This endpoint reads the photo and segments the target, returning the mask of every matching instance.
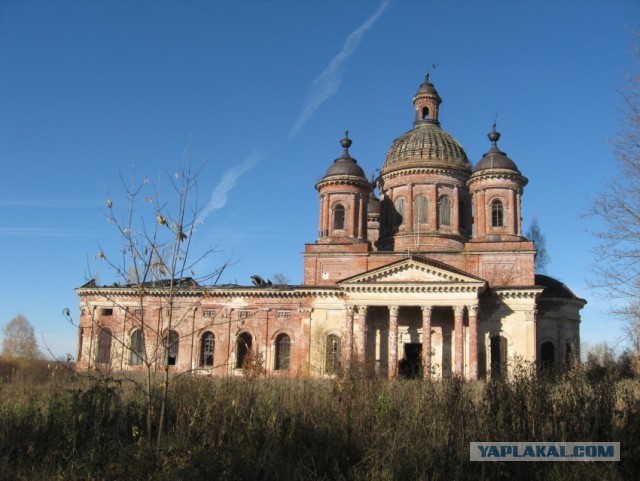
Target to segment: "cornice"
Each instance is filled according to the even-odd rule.
[[[470,187],[474,183],[480,180],[495,179],[512,180],[518,183],[521,188],[528,184],[528,179],[519,173],[508,169],[486,169],[472,174],[471,176],[466,182],[467,187]]]
[[[121,287],[92,287],[88,288],[79,288],[75,289],[76,294],[81,297],[93,295],[107,298],[122,297],[156,296],[165,297],[170,294],[176,297],[201,297],[205,298],[238,296],[268,298],[291,298],[314,297],[338,297],[342,295],[342,291],[338,288],[330,287],[298,287],[291,289],[256,287],[223,287],[219,288],[211,287],[204,287],[192,289],[176,289],[172,292],[165,288],[140,289]]]
[[[380,177],[384,182],[395,178],[401,176],[419,174],[432,174],[453,177],[465,183],[471,175],[463,169],[458,169],[454,167],[414,167],[408,166],[406,167],[401,167],[396,170],[382,173]]]
[[[317,183],[315,187],[318,191],[323,187],[330,185],[354,185],[365,189],[367,194],[373,190],[373,187],[367,180],[360,177],[349,175],[336,175],[328,178],[324,178]]]
[[[512,288],[493,288],[492,290],[499,298],[508,299],[537,299],[545,288],[539,287],[526,287],[522,288],[518,287],[514,287]]]
[[[445,284],[441,283],[423,284],[359,284],[343,285],[344,293],[356,293],[360,294],[365,293],[396,294],[412,294],[416,293],[420,294],[435,293],[479,293],[484,286],[482,283],[465,283]]]

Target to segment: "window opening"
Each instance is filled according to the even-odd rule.
[[[542,370],[549,371],[554,369],[555,365],[555,347],[553,343],[548,341],[541,344],[541,361],[540,365]]]
[[[252,347],[252,339],[250,333],[244,332],[238,336],[236,344],[236,368],[240,370],[243,366],[247,357],[251,351]]]
[[[132,332],[130,342],[130,365],[141,365],[143,361],[144,353],[144,337],[142,332],[140,329],[136,329],[136,330]]]
[[[395,210],[394,227],[398,227],[402,225],[404,221],[405,213],[405,202],[404,198],[398,198],[395,202]]]
[[[274,370],[289,370],[290,364],[290,337],[286,334],[281,334],[276,338],[275,345],[276,349],[275,356],[275,361]]]
[[[334,218],[333,227],[334,230],[344,230],[345,226],[345,209],[343,205],[339,204],[334,208],[334,213],[333,220]]]
[[[341,365],[341,339],[336,335],[332,334],[327,336],[326,345],[325,373],[329,374],[335,374],[339,372]]]
[[[428,202],[426,196],[418,196],[415,201],[416,217],[416,222],[419,224],[428,224]]]
[[[100,328],[97,339],[97,350],[96,363],[109,364],[111,359],[112,331],[108,328]]]
[[[490,348],[491,354],[491,376],[497,378],[501,377],[506,373],[507,363],[507,339],[502,336],[495,336],[491,338]]]
[[[214,367],[214,358],[215,338],[212,332],[205,332],[201,338],[200,367]]]
[[[167,362],[169,366],[176,366],[177,362],[179,347],[179,336],[176,331],[172,330],[164,339],[165,343],[165,347],[167,347]]]
[[[444,225],[451,226],[451,200],[447,197],[441,197],[439,204],[439,217],[440,225]]]
[[[494,200],[491,205],[492,223],[492,227],[504,227],[504,208],[502,202],[499,200]]]

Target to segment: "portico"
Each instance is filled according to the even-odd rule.
[[[401,375],[413,378],[421,372],[425,378],[455,375],[476,380],[478,373],[478,307],[479,297],[485,288],[485,281],[441,263],[419,256],[412,255],[405,259],[348,279],[340,283],[348,298],[343,337],[345,341],[345,361],[352,363],[356,362],[368,372],[391,378]]]

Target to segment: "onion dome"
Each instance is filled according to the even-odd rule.
[[[495,130],[496,125],[494,123],[492,132],[487,135],[492,144],[491,149],[487,152],[476,166],[473,172],[489,169],[494,169],[511,170],[520,173],[514,161],[512,160],[496,146],[501,134]]]
[[[345,132],[345,137],[340,140],[340,143],[344,150],[343,154],[338,158],[334,162],[327,171],[323,179],[324,180],[329,177],[338,176],[353,176],[362,178],[366,180],[365,174],[362,168],[358,165],[356,160],[349,154],[348,150],[352,143],[352,140],[348,138],[348,131]]]
[[[447,132],[441,128],[438,118],[439,112],[439,106],[442,100],[431,82],[428,73],[425,80],[420,86],[413,100],[415,115],[414,128],[401,136],[394,141],[386,156],[382,173],[385,174],[399,169],[421,167],[455,169],[470,172],[471,167],[466,154],[460,144]]]

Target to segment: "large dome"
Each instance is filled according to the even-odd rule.
[[[383,173],[411,167],[430,167],[462,170],[470,172],[471,167],[466,154],[459,143],[435,122],[424,121],[419,123],[411,130],[395,140],[388,152],[384,162]]]

